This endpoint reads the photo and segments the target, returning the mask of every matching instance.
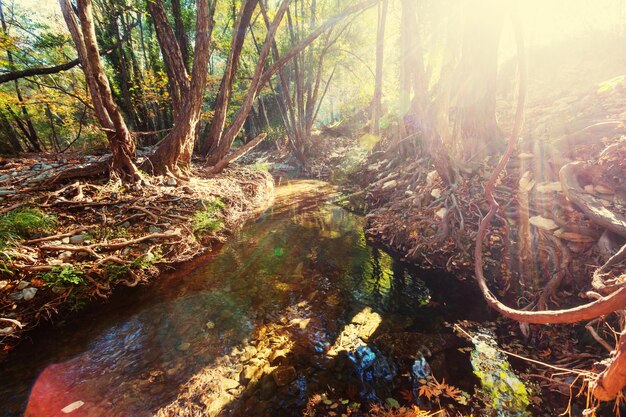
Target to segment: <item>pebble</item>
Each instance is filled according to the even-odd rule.
[[[0,290],[4,289],[9,283],[9,281],[7,280],[0,280]]]
[[[31,287],[30,287],[22,290],[23,299],[26,301],[33,299],[37,292],[38,291],[37,288]]]
[[[82,234],[77,234],[79,235],[74,235],[69,238],[69,242],[72,244],[77,245],[82,244],[85,240],[85,236]]]
[[[293,366],[280,366],[271,374],[277,386],[284,386],[294,381],[297,377],[297,372]]]
[[[162,231],[162,229],[156,226],[152,225],[150,225],[148,231],[149,229],[149,233],[161,233]]]
[[[66,237],[61,240],[62,244],[69,244],[70,242],[70,238],[68,237]]]
[[[183,351],[185,351],[189,349],[191,345],[189,342],[183,342],[178,346],[178,350]]]
[[[82,401],[77,401],[68,405],[61,410],[64,414],[68,414],[71,413],[84,405],[84,402]]]
[[[29,286],[30,283],[27,281],[26,281],[23,280],[18,283],[17,288],[18,290],[22,290]]]
[[[123,222],[120,226],[124,228],[127,228],[131,226],[131,223],[128,221],[124,221],[126,222]]]
[[[9,295],[9,299],[10,299],[13,301],[18,301],[23,299],[23,294],[20,290],[19,292],[15,292]]]
[[[169,178],[166,183],[167,186],[176,186],[177,184],[177,180],[173,178]]]

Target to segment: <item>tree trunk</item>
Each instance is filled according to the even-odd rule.
[[[40,142],[29,114],[24,102],[18,80],[14,79],[14,84],[16,95],[20,106],[19,106],[27,127],[25,133],[34,151],[39,152],[41,151]],[[5,19],[2,4],[0,1],[0,21],[3,32],[5,36],[9,37],[8,28]],[[7,60],[10,68],[14,70],[14,63],[13,56],[10,50],[7,48]]]
[[[200,146],[200,153],[207,158],[209,163],[213,164],[221,159],[222,150],[225,146],[222,142],[222,137],[225,125],[227,111],[230,103],[232,93],[232,89],[238,67],[246,33],[254,11],[258,3],[258,0],[245,0],[242,4],[235,26],[233,37],[231,42],[230,51],[225,70],[213,110],[213,118],[203,134],[203,141]]]
[[[498,0],[478,0],[476,4],[467,4],[465,11],[465,23],[462,54],[460,66],[457,70],[458,75],[458,101],[456,105],[456,109],[453,135],[456,142],[456,152],[461,160],[468,162],[473,159],[478,163],[477,158],[495,151],[498,145],[502,135],[496,119],[496,89],[498,62],[498,49],[506,10],[505,3]],[[490,10],[494,13],[488,16],[483,15],[484,10]]]
[[[114,101],[99,53],[96,41],[95,29],[93,21],[91,0],[78,0],[78,17],[74,12],[68,0],[58,0],[69,31],[76,47],[87,82],[89,91],[92,98],[95,114],[106,133],[113,155],[112,162],[112,173],[118,176],[124,181],[136,181],[140,179],[139,173],[133,161],[135,153],[135,144],[127,128],[121,113]]]
[[[189,43],[185,29],[182,17],[180,0],[172,0],[172,14],[174,18],[174,26],[175,36],[177,40],[179,47],[181,51],[183,62],[188,72],[190,71],[189,64]]]
[[[383,62],[384,60],[384,41],[386,20],[388,4],[388,0],[383,0],[379,5],[376,50],[376,71],[375,84],[372,102],[371,121],[371,134],[378,136],[380,135],[380,126],[382,91]]]
[[[174,38],[172,30],[167,21],[161,18],[165,15],[162,0],[155,0],[148,4],[150,11],[155,19],[155,25],[165,59],[166,54],[172,53],[166,60],[169,64],[168,78],[171,74],[170,83],[176,85],[181,94],[178,103],[183,106],[176,112],[174,128],[168,133],[149,160],[145,167],[156,173],[180,176],[186,174],[190,168],[192,154],[202,107],[202,97],[207,77],[207,67],[210,56],[210,44],[213,25],[212,21],[215,10],[215,1],[209,10],[208,0],[197,0],[196,35],[194,57],[191,78],[191,82],[184,81],[186,72],[178,44]]]

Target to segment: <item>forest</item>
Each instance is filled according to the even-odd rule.
[[[0,416],[306,416],[441,417],[617,416],[626,411],[626,4],[621,0],[0,0]]]

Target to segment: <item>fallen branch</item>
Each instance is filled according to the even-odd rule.
[[[170,239],[174,237],[181,237],[178,231],[171,233],[154,233],[137,238],[121,242],[107,243],[97,243],[83,246],[69,245],[47,245],[39,247],[41,250],[50,251],[63,251],[82,252],[86,252],[99,259],[102,257],[93,250],[98,249],[116,250],[119,249],[148,240],[155,239]]]
[[[54,235],[35,239],[29,240],[23,243],[28,244],[32,244],[47,241],[61,239],[66,237],[70,237],[77,234],[95,227],[94,225],[90,225],[92,226],[87,226],[72,230],[72,231],[61,234]]]
[[[229,164],[234,161],[238,159],[258,145],[263,139],[267,136],[266,133],[261,133],[255,138],[235,151],[234,153],[225,157],[214,165],[210,172],[212,174],[216,174],[222,171]]]

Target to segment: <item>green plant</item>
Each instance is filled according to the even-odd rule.
[[[266,162],[258,162],[254,164],[253,163],[252,168],[255,170],[267,172],[269,172],[271,167],[271,164]]]
[[[204,210],[195,212],[192,223],[193,231],[196,236],[199,236],[212,233],[222,228],[224,225],[223,221],[217,217],[217,213],[224,207],[224,203],[220,199],[216,198],[211,200],[205,201],[203,203]]]
[[[10,261],[15,253],[14,250],[16,244],[20,239],[29,238],[35,235],[43,233],[53,229],[56,224],[56,217],[34,208],[22,208],[10,212],[0,216],[0,269],[9,275],[12,275],[8,269],[6,262]]]
[[[130,263],[122,264],[112,262],[106,263],[105,268],[106,275],[109,281],[115,281],[132,270],[144,270],[154,265],[160,258],[160,254],[153,254],[150,251],[146,254],[138,257]]]
[[[54,267],[49,271],[42,274],[42,278],[48,286],[59,286],[71,284],[76,285],[81,285],[85,283],[83,276],[83,272],[70,266],[65,266],[61,267]]]
[[[56,224],[57,220],[55,216],[46,213],[39,209],[33,208],[22,208],[10,212],[0,216],[0,245],[4,246],[8,246],[12,244],[17,240],[21,238],[27,238],[52,230]]]

